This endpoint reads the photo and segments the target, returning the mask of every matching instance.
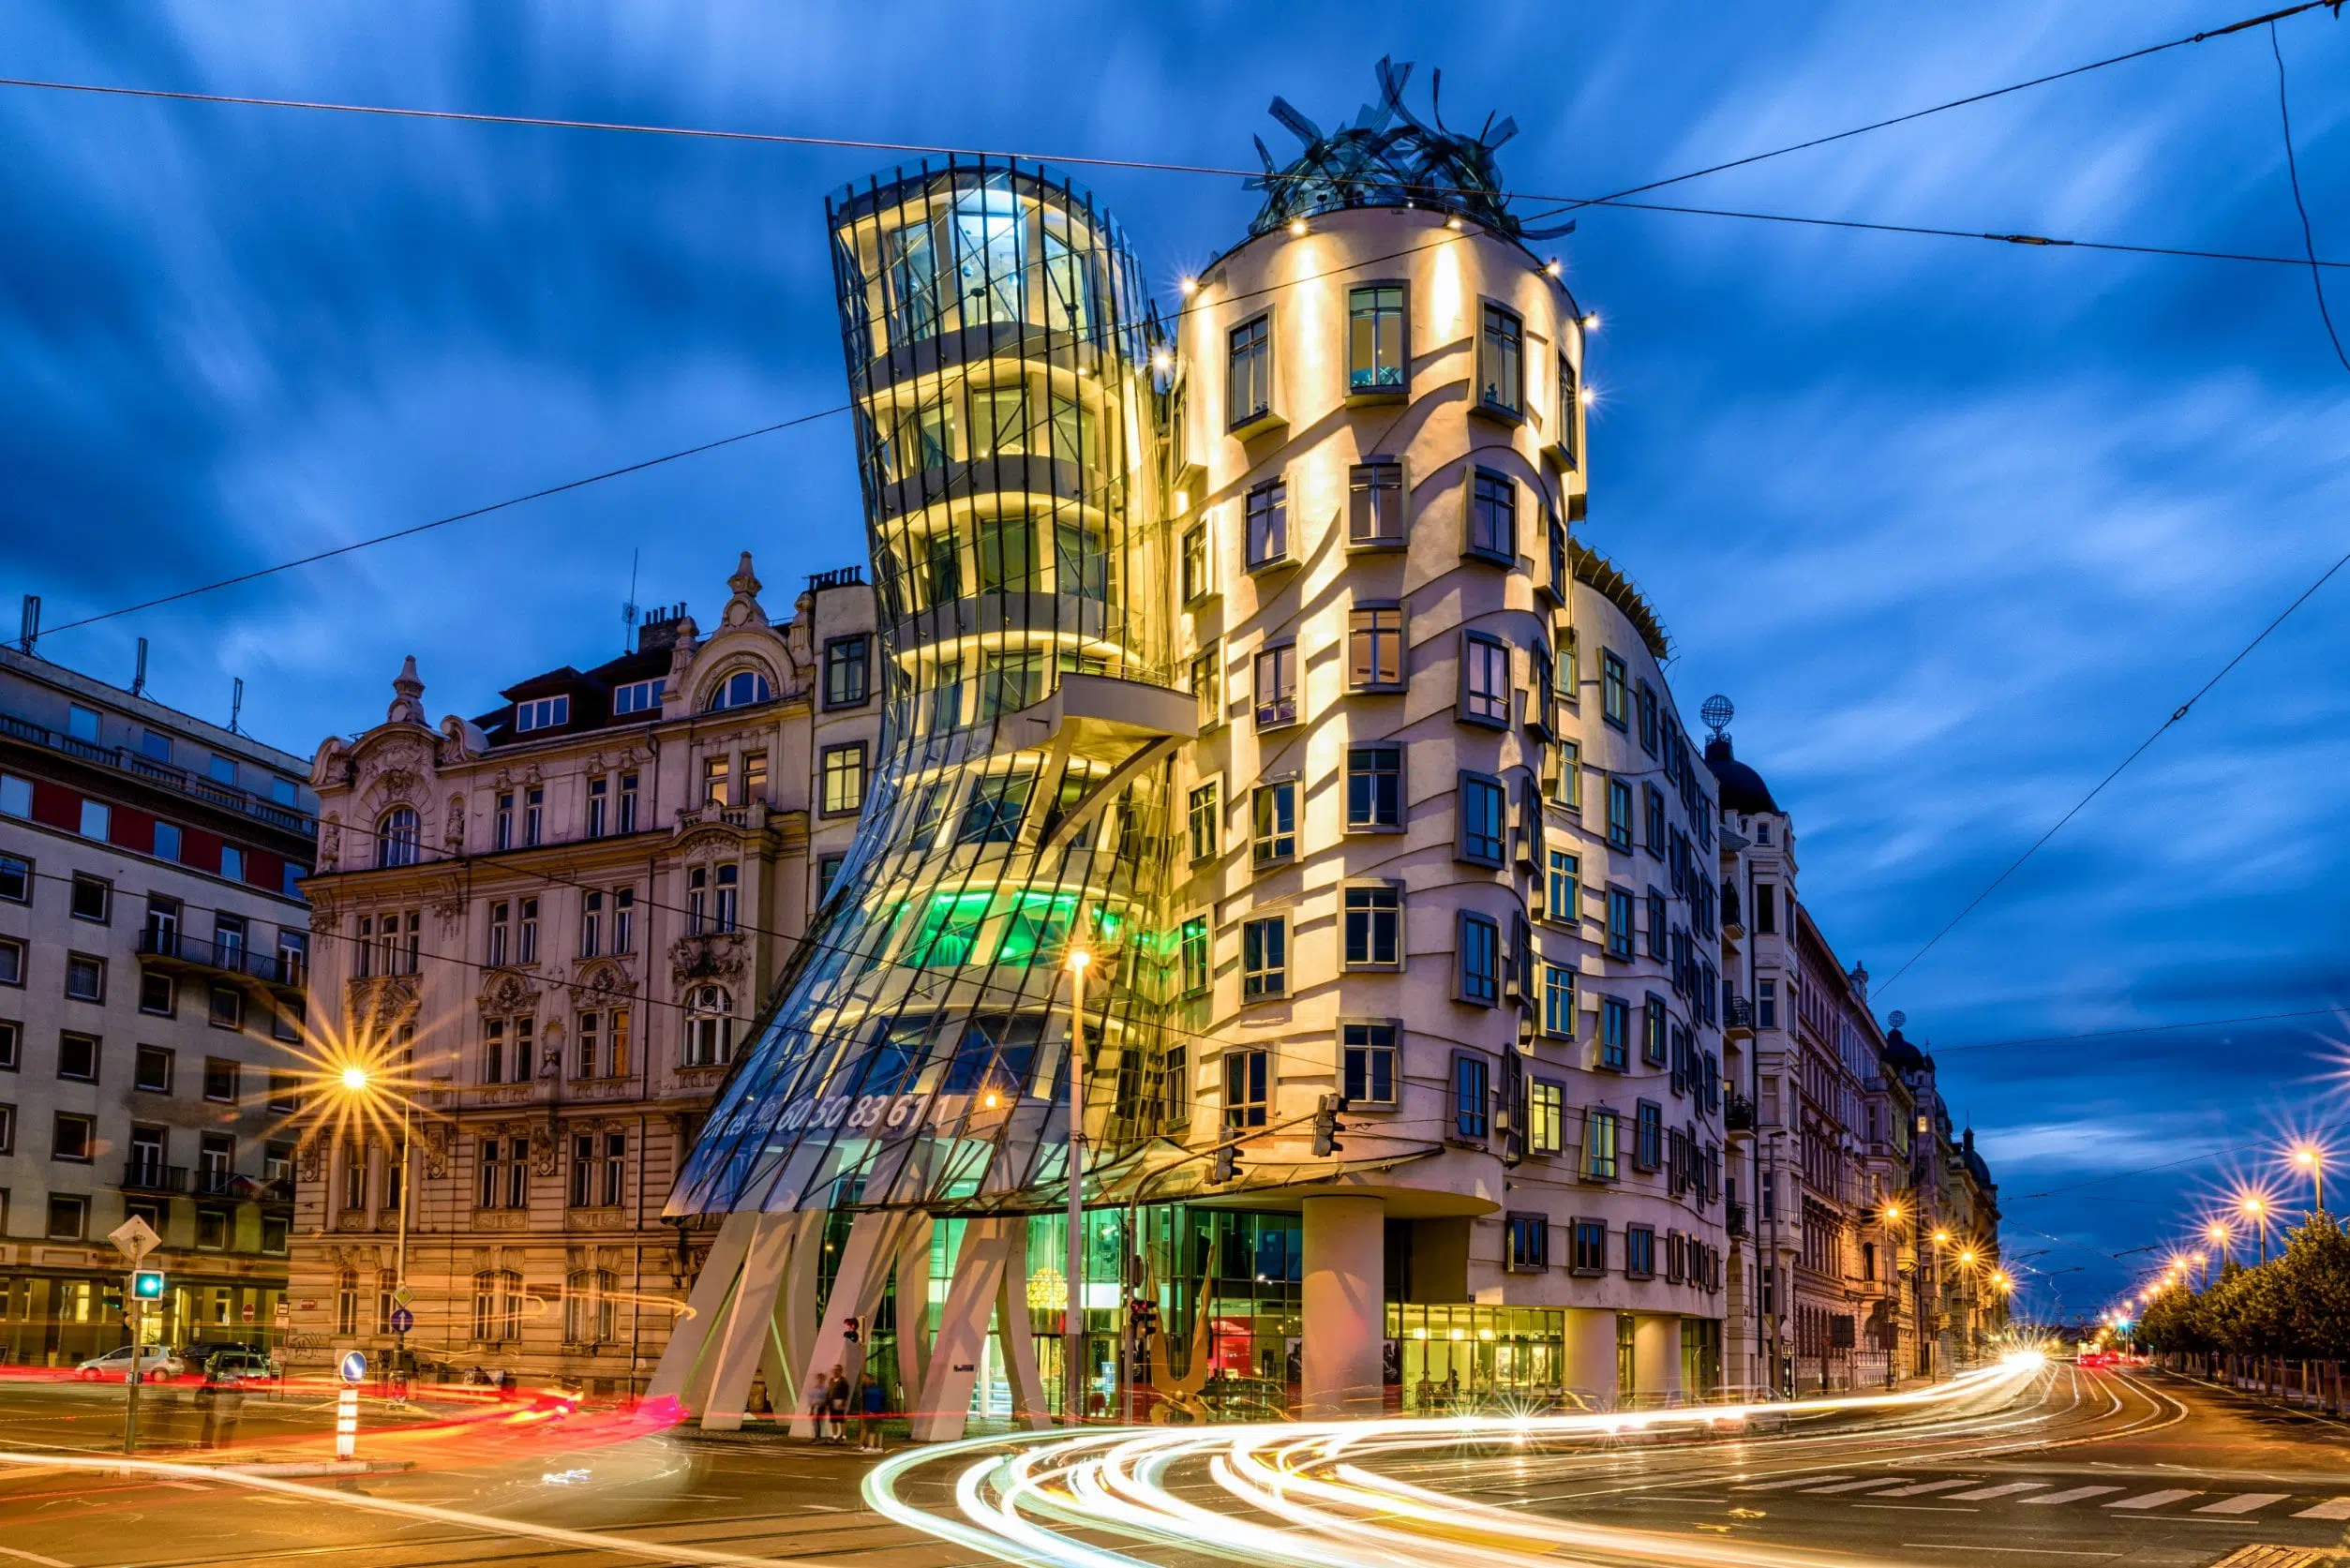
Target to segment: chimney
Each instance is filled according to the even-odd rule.
[[[676,641],[678,626],[685,612],[685,602],[679,602],[675,605],[649,611],[638,629],[636,651],[641,653],[670,649]]]

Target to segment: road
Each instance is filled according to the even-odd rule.
[[[49,1568],[181,1568],[266,1561],[359,1568],[501,1564],[834,1562],[866,1568],[944,1568],[1021,1552],[1036,1562],[1190,1564],[1251,1561],[1373,1563],[1654,1562],[1770,1565],[1996,1562],[2028,1568],[2105,1563],[2298,1568],[2350,1550],[2350,1429],[2164,1378],[2058,1366],[1998,1374],[1972,1387],[1887,1409],[1807,1413],[1780,1429],[1693,1436],[1670,1425],[1612,1433],[1424,1422],[1338,1429],[1275,1425],[905,1450],[876,1477],[869,1457],[758,1436],[722,1440],[580,1415],[410,1446],[416,1471],[333,1481],[232,1480],[194,1468],[111,1474],[98,1456],[13,1451],[0,1475],[0,1566],[26,1561]],[[44,1399],[51,1423],[104,1419],[103,1391],[11,1389],[0,1400],[0,1433],[24,1442],[23,1401]],[[892,1517],[866,1508],[860,1491],[872,1479]]]

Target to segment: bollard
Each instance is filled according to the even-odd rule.
[[[358,1395],[355,1387],[346,1386],[338,1392],[336,1425],[336,1456],[339,1461],[354,1458],[358,1419]]]

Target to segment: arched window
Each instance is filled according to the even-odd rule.
[[[686,1018],[682,1067],[706,1067],[726,1065],[731,1058],[734,1030],[730,998],[723,989],[713,986],[698,987],[690,997]]]
[[[378,867],[403,867],[414,865],[418,859],[420,837],[419,817],[412,808],[404,805],[392,808],[382,816],[377,826]]]
[[[564,1339],[569,1344],[598,1344],[610,1342],[614,1337],[616,1276],[609,1270],[577,1270],[567,1277],[564,1305]]]
[[[359,1285],[357,1269],[346,1267],[337,1271],[336,1319],[337,1335],[346,1338],[355,1336],[359,1330]]]
[[[481,1270],[474,1275],[473,1312],[473,1340],[491,1344],[520,1339],[523,1298],[521,1277],[513,1270]]]
[[[771,694],[769,682],[763,674],[748,669],[735,671],[713,689],[707,709],[712,711],[743,707],[770,700]]]

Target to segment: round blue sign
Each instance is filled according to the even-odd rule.
[[[367,1359],[363,1352],[354,1350],[345,1353],[340,1360],[339,1372],[343,1381],[355,1384],[365,1380],[367,1369]]]
[[[394,1308],[389,1318],[389,1326],[395,1333],[405,1333],[413,1328],[413,1315],[410,1308],[403,1307]]]

